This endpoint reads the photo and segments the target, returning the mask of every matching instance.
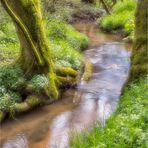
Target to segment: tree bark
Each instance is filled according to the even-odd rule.
[[[56,77],[54,72],[54,68],[52,60],[51,49],[48,42],[42,16],[40,4],[40,0],[10,0],[12,1],[6,0],[1,0],[2,5],[11,17],[15,25],[20,43],[21,51],[21,55],[19,59],[19,62],[26,76],[29,77],[33,76],[34,74],[38,74],[42,73],[46,74],[49,78],[50,82],[49,90],[50,92],[55,94],[54,97],[57,97],[58,91],[57,93],[56,84]]]
[[[137,5],[136,18],[135,25],[136,23],[135,34],[135,39],[132,53],[131,60],[132,64],[131,73],[131,79],[133,79],[139,77],[141,75],[146,75],[148,71],[148,0],[139,0]]]

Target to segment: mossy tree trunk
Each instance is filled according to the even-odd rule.
[[[12,19],[15,25],[20,43],[21,51],[21,55],[19,59],[19,62],[26,76],[29,77],[33,76],[35,74],[39,74],[43,73],[47,75],[49,77],[51,90],[49,88],[50,92],[55,94],[54,97],[57,97],[56,82],[54,71],[54,68],[52,60],[51,50],[47,39],[41,11],[40,0],[10,0],[12,1],[6,0],[1,0],[1,3]]]
[[[135,15],[136,17],[135,25],[136,23],[135,34],[135,39],[132,53],[131,60],[132,64],[131,71],[131,76],[130,74],[131,79],[133,79],[139,77],[141,75],[146,75],[148,71],[148,0],[139,0],[137,6],[137,10]]]

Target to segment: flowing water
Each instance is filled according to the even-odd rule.
[[[64,93],[61,100],[50,105],[38,108],[34,110],[27,114],[20,116],[13,120],[8,120],[3,123],[1,127],[0,134],[0,139],[1,147],[6,148],[44,148],[48,147],[55,148],[62,148],[69,147],[69,139],[73,132],[81,132],[87,128],[87,129],[91,128],[98,120],[104,127],[106,120],[115,109],[116,109],[119,97],[121,95],[122,89],[127,80],[130,66],[130,62],[129,59],[130,55],[128,50],[127,50],[130,46],[121,42],[121,37],[114,35],[108,35],[102,32],[97,28],[95,24],[91,23],[78,23],[73,25],[77,30],[86,34],[90,39],[90,44],[88,48],[84,53],[86,61],[90,61],[93,65],[93,74],[91,80],[88,82],[83,81],[83,77],[75,90],[71,89]]]

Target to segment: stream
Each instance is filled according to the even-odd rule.
[[[127,80],[130,66],[130,54],[129,50],[132,45],[122,43],[122,37],[115,35],[106,34],[99,30],[94,23],[86,23],[80,22],[72,25],[79,31],[86,34],[90,39],[90,43],[88,49],[84,51],[84,56],[86,61],[90,61],[93,65],[93,74],[91,80],[87,82],[82,79],[79,83],[76,89],[71,89],[67,91],[63,94],[62,99],[52,104],[45,106],[39,107],[35,109],[28,113],[19,116],[13,120],[7,120],[1,125],[0,134],[0,147],[5,148],[45,148],[49,147],[54,148],[68,148],[70,139],[73,133],[77,132],[78,133],[90,128],[93,127],[96,122],[100,122],[103,127],[105,126],[105,122],[114,111],[116,110],[119,98],[122,92],[123,87]]]

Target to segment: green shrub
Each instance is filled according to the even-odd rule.
[[[62,40],[66,42],[73,48],[77,50],[81,50],[79,49],[84,48],[88,45],[88,38],[84,35],[78,32],[71,26],[61,21],[60,21],[53,19],[51,20],[49,20],[48,23],[47,27],[48,31],[48,35],[51,41],[52,41],[58,44],[59,40]]]
[[[113,13],[116,14],[122,13],[126,11],[130,11],[128,12],[134,11],[136,7],[136,3],[135,0],[126,0],[123,2],[119,1],[113,8]]]
[[[136,7],[136,2],[133,0],[127,0],[123,2],[121,2],[119,1],[113,8],[113,13],[110,15],[104,16],[100,19],[98,19],[98,23],[99,23],[101,28],[104,30],[109,31],[107,32],[112,32],[120,30],[120,31],[124,31],[125,35],[129,35],[132,39],[133,35],[134,29],[135,26],[134,25],[134,14]]]
[[[125,24],[127,23],[129,19],[132,14],[127,11],[125,11],[125,12],[117,14],[111,15],[109,15],[102,17],[101,22],[101,27],[104,29],[108,31],[116,30],[124,28]]]

